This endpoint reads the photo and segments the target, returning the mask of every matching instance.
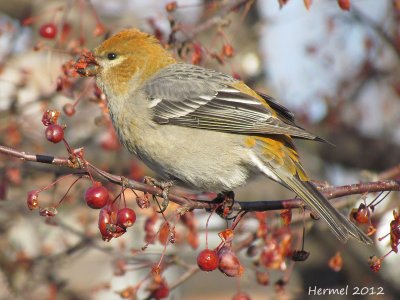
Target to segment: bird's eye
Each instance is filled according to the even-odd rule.
[[[109,60],[113,60],[117,58],[117,54],[115,53],[108,53],[107,57]]]

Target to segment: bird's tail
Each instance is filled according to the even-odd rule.
[[[372,240],[353,223],[334,208],[320,191],[309,181],[303,181],[296,176],[288,176],[284,178],[278,175],[282,174],[276,174],[283,182],[304,201],[307,207],[313,211],[326,222],[337,238],[343,242],[345,242],[352,237],[366,244],[371,244]]]

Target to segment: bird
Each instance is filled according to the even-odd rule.
[[[346,242],[350,237],[367,244],[372,243],[371,239],[354,224],[332,206],[326,198],[310,180],[303,168],[293,141],[294,138],[320,141],[324,140],[296,125],[293,113],[269,96],[253,90],[242,81],[223,73],[196,65],[179,62],[169,53],[153,35],[134,29],[127,29],[119,32],[104,41],[93,50],[93,59],[83,68],[77,72],[89,76],[95,76],[97,85],[106,96],[109,113],[116,132],[122,145],[164,179],[199,191],[228,193],[252,180],[256,176],[263,175],[282,185],[297,194],[308,208],[325,221],[335,236],[342,242]]]

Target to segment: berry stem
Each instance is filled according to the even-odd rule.
[[[167,247],[168,246],[171,234],[173,231],[175,227],[181,216],[178,212],[178,214],[177,217],[174,223],[172,229],[170,226],[169,231],[169,232],[166,244],[165,244],[162,255],[158,264],[156,268],[160,268],[160,266],[165,255]],[[166,220],[167,224],[169,223]],[[160,228],[162,228],[161,226]]]
[[[39,18],[51,12],[56,11],[60,11],[64,9],[65,5],[61,5],[59,6],[58,6],[47,9],[35,16],[30,17],[24,20],[23,19],[22,25],[26,26],[29,25],[34,22]]]
[[[73,186],[81,179],[83,175],[80,175],[70,186],[64,195],[59,202],[55,207],[56,208],[58,207],[67,195]]]
[[[94,17],[96,24],[96,25],[101,24],[102,24],[102,23],[93,5],[91,1],[88,1],[88,5],[93,17]]]
[[[387,234],[379,238],[378,237],[378,241],[381,241],[390,235],[390,233],[387,233]]]
[[[83,160],[87,170],[91,179],[93,186],[94,184],[94,180],[89,167],[95,167],[92,165],[86,160],[82,157],[79,157]]]
[[[75,108],[77,104],[78,104],[85,94],[87,94],[89,90],[92,86],[91,83],[92,83],[94,79],[93,78],[90,78],[89,82],[88,80],[88,83],[81,93],[79,94],[72,104],[73,107]]]
[[[210,214],[207,219],[206,224],[206,249],[208,249],[208,227],[209,221],[212,215],[222,204],[221,202],[220,204],[218,204]]]
[[[241,291],[241,287],[239,277],[235,277],[236,281],[235,279],[236,283],[235,281],[237,289],[237,293],[239,294],[243,291]]]
[[[79,10],[80,14],[79,21],[80,41],[80,44],[83,45],[85,40],[84,28],[84,24],[83,21],[84,17],[85,1],[83,0],[79,0]]]
[[[125,194],[124,193],[126,189],[124,185],[125,185],[125,181],[122,177],[121,180],[121,191],[122,197],[120,198],[123,198],[124,204],[125,209],[127,207],[126,202]]]
[[[72,150],[68,143],[65,139],[64,137],[62,140],[65,146],[67,151],[69,154],[73,154]]]
[[[243,216],[248,212],[245,211],[241,211],[243,212],[239,212],[239,213],[235,218],[235,220],[231,227],[231,230],[234,230],[239,223]]]
[[[382,192],[378,194],[378,195],[371,203],[367,205],[367,207],[371,207],[373,204],[373,207],[375,207],[379,204],[389,195],[391,191],[387,191],[386,195],[381,198],[383,199],[380,199],[375,205],[374,203],[384,192],[383,190]]]
[[[69,173],[71,174],[68,174],[59,178],[52,183],[45,187],[37,191],[37,193],[39,193],[45,190],[54,185],[60,181],[66,178],[67,177],[71,176],[72,175],[76,175],[73,173]]]
[[[154,241],[159,234],[161,229],[166,222],[167,224],[167,221],[165,221],[160,227],[158,230],[151,239],[147,242],[146,243],[141,249],[144,250]]]

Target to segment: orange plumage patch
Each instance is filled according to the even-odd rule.
[[[298,155],[296,151],[292,146],[292,139],[288,136],[278,136],[274,138],[260,137],[253,137],[255,142],[260,144],[262,152],[264,156],[265,161],[269,163],[273,168],[282,168],[284,169],[293,175],[297,175],[303,181],[307,181],[309,180],[304,170],[299,161]]]
[[[119,95],[125,94],[133,90],[147,80],[157,72],[170,64],[176,63],[175,59],[172,57],[168,51],[164,49],[157,39],[153,36],[135,29],[128,29],[120,32],[105,41],[98,47],[94,51],[96,60],[101,61],[106,65],[108,64],[108,69],[103,69],[101,75],[109,84],[113,92]],[[111,53],[116,54],[116,59],[108,63],[108,55]]]
[[[229,85],[243,93],[247,94],[257,99],[270,110],[272,111],[274,116],[277,116],[274,110],[269,106],[265,100],[261,97],[253,90],[251,88],[241,81],[239,81],[237,82]]]
[[[246,137],[245,140],[245,145],[249,147],[254,147],[256,143],[255,139],[252,137]]]

